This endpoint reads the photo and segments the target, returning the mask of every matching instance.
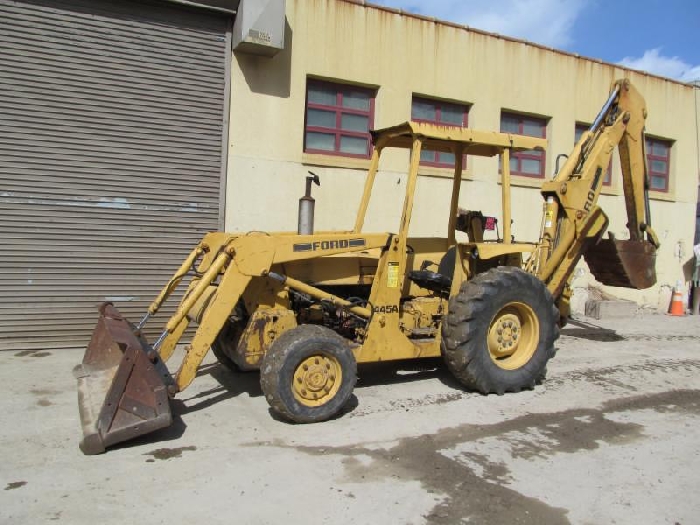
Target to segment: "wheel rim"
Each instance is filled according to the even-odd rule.
[[[525,365],[532,357],[539,343],[539,321],[531,307],[523,303],[513,302],[508,304],[497,313],[490,326],[488,337],[488,345],[490,356],[494,363],[501,368],[507,370],[515,370]]]
[[[315,407],[325,404],[336,395],[342,382],[342,368],[336,357],[318,354],[308,357],[298,364],[294,372],[293,381],[293,394],[297,401],[306,406]]]

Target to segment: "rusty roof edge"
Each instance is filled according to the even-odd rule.
[[[367,8],[379,10],[398,15],[412,18],[454,28],[461,29],[475,33],[500,39],[511,42],[523,44],[559,54],[600,64],[613,67],[638,74],[666,81],[686,87],[693,88],[693,84],[648,72],[631,68],[618,64],[550,47],[525,40],[496,33],[490,32],[469,26],[422,15],[361,0],[336,0],[343,2],[353,4]]]

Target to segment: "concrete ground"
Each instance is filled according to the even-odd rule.
[[[436,360],[419,367],[393,364],[361,368],[352,406],[342,417],[317,425],[291,425],[272,418],[254,374],[232,374],[209,359],[191,387],[179,396],[174,426],[98,456],[84,457],[77,447],[80,436],[75,383],[70,370],[82,358],[82,350],[0,352],[0,451],[0,524],[19,524],[229,523],[252,524],[301,523],[366,524],[519,523],[546,524],[700,524],[700,318],[646,315],[628,319],[577,322],[564,329],[546,382],[532,391],[502,396],[485,396],[463,391]]]

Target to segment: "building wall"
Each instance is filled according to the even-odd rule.
[[[575,122],[591,123],[607,96],[611,81],[627,76],[646,98],[649,111],[646,131],[655,137],[673,140],[669,193],[652,192],[652,219],[662,243],[657,262],[658,286],[646,291],[608,290],[618,296],[661,307],[667,306],[668,287],[684,277],[681,266],[691,258],[697,196],[698,152],[693,87],[530,44],[428,19],[340,0],[287,0],[287,49],[271,59],[236,53],[233,58],[226,230],[295,230],[298,199],[303,192],[305,174],[311,169],[321,177],[321,188],[315,188],[317,229],[349,229],[353,223],[369,161],[303,153],[306,80],[313,77],[377,88],[374,123],[376,129],[410,120],[412,95],[416,94],[470,104],[469,127],[498,131],[502,109],[548,117],[547,175],[553,174],[555,156],[573,149]],[[397,230],[409,156],[404,152],[390,152],[384,159],[365,230],[393,231]],[[426,167],[420,180],[411,230],[414,235],[445,235],[451,187],[448,171]],[[469,158],[459,204],[464,208],[482,210],[485,214],[500,216],[500,194],[497,159]],[[536,241],[541,221],[542,198],[537,190],[541,182],[516,177],[513,183],[513,232],[518,240]],[[599,200],[611,220],[610,230],[623,239],[627,231],[618,160],[613,165],[613,184]],[[575,282],[579,299],[591,279],[583,265]]]

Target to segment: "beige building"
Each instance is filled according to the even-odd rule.
[[[352,0],[12,0],[1,3],[0,104],[0,227],[4,251],[0,263],[0,348],[42,349],[86,344],[96,318],[95,304],[110,299],[131,319],[138,319],[192,245],[208,230],[296,230],[298,201],[309,169],[321,176],[321,187],[315,188],[317,229],[351,228],[369,158],[368,130],[415,119],[489,130],[505,130],[547,137],[547,154],[512,158],[514,217],[513,233],[518,240],[537,240],[541,216],[540,183],[554,172],[557,154],[570,152],[577,131],[593,121],[614,79],[628,76],[647,99],[653,225],[663,241],[657,262],[658,286],[644,291],[610,290],[617,295],[665,310],[672,285],[688,277],[682,269],[691,262],[698,177],[697,89],[688,85],[504,37]],[[426,152],[412,223],[412,235],[446,235],[453,158]],[[396,232],[408,160],[405,154],[386,154],[365,228]],[[492,216],[501,214],[498,161],[468,157],[460,206]],[[610,229],[622,239],[626,231],[618,162],[614,161],[600,203],[612,220]],[[577,273],[574,307],[580,310],[592,281],[583,268]],[[152,322],[148,337],[159,332],[159,323]]]
[[[668,307],[670,288],[679,280],[688,280],[682,269],[692,258],[698,178],[698,143],[695,89],[689,85],[510,38],[358,2],[337,0],[286,0],[287,31],[286,48],[273,58],[233,53],[225,228],[235,231],[296,229],[297,198],[303,193],[304,177],[309,169],[321,177],[322,185],[315,190],[317,229],[351,228],[370,154],[357,131],[386,127],[413,117],[489,130],[501,129],[546,137],[550,145],[544,157],[516,160],[513,195],[514,234],[518,240],[537,240],[541,221],[540,182],[554,173],[556,155],[571,151],[577,130],[592,122],[608,94],[612,80],[628,76],[646,98],[649,114],[647,122],[652,222],[662,241],[657,261],[658,285],[648,290],[607,289],[611,294],[663,309]],[[426,156],[411,229],[415,235],[445,235],[450,193],[450,160]],[[388,157],[382,167],[380,193],[375,195],[366,230],[396,231],[408,158],[406,154]],[[497,159],[468,158],[459,205],[491,215],[500,214],[500,191]],[[610,230],[623,239],[627,233],[619,160],[614,158],[600,204],[611,219]],[[575,309],[582,309],[588,285],[596,285],[582,264],[575,281]]]

